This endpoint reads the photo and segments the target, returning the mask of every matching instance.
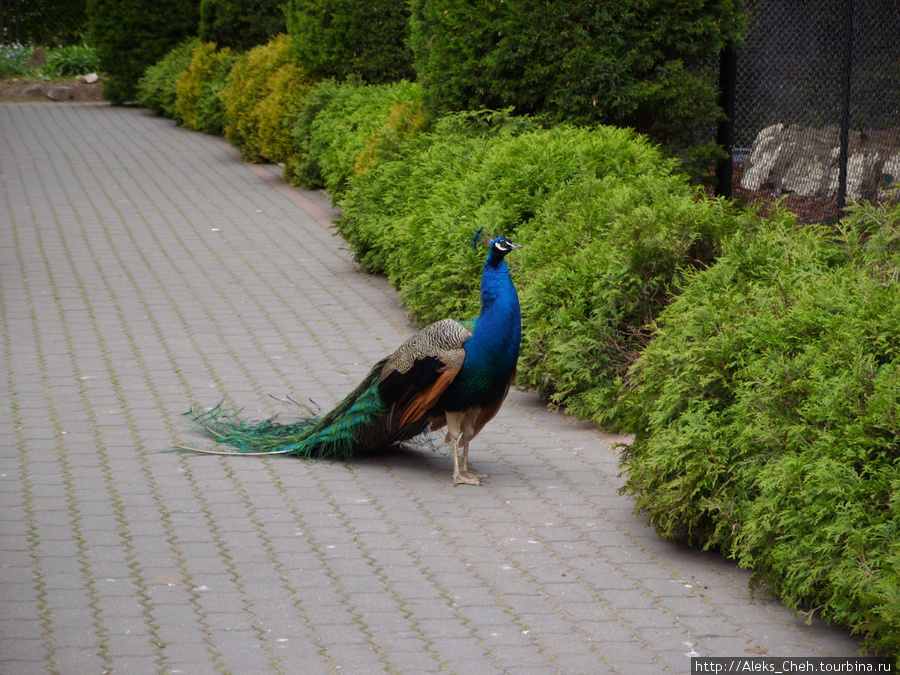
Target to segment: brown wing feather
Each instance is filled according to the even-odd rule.
[[[381,422],[399,436],[406,436],[404,429],[419,432],[431,419],[424,418],[459,372],[465,359],[464,343],[471,337],[471,331],[457,321],[443,320],[427,326],[408,340],[384,361],[379,380],[379,391],[384,401],[389,407]]]
[[[437,402],[441,396],[460,371],[464,357],[464,350],[457,350],[462,352],[461,358],[457,355],[443,355],[449,363],[430,387],[419,392],[409,400],[400,412],[400,426],[422,418]]]

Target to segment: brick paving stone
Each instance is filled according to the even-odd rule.
[[[280,184],[277,167],[246,165],[224,141],[188,131],[138,108],[97,105],[0,105],[0,358],[3,410],[0,431],[0,673],[240,673],[684,673],[691,654],[856,655],[859,644],[844,631],[815,620],[809,626],[771,599],[749,595],[749,573],[714,555],[662,541],[621,495],[616,444],[627,440],[547,410],[540,398],[517,390],[472,447],[472,464],[491,475],[482,488],[452,487],[449,452],[439,444],[391,451],[346,464],[285,458],[211,457],[167,452],[175,442],[200,442],[180,417],[191,406],[204,409],[221,401],[257,419],[288,411],[275,398],[308,399],[327,409],[413,330],[385,279],[361,273],[329,222],[338,215],[325,195]]]

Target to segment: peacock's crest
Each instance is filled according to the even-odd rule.
[[[493,238],[484,231],[485,227],[480,227],[475,233],[471,242],[472,248],[477,252],[480,247],[488,247]]]

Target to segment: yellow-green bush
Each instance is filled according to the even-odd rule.
[[[259,103],[257,110],[259,129],[260,154],[274,163],[286,163],[295,149],[288,127],[288,120],[292,111],[301,106],[315,86],[308,80],[303,70],[293,62],[289,62],[276,69],[272,74],[268,82],[269,92]]]
[[[219,93],[227,84],[230,71],[238,56],[227,47],[220,50],[212,43],[202,43],[195,48],[189,66],[178,78],[176,86],[176,109],[187,128],[207,133],[221,135],[224,127],[224,107],[219,97]]]
[[[381,161],[391,158],[412,138],[424,132],[428,123],[428,119],[421,96],[421,88],[417,87],[415,91],[418,96],[412,100],[398,102],[392,107],[383,127],[366,139],[364,148],[356,158],[352,172],[356,176],[364,175]]]
[[[182,121],[176,107],[176,89],[177,81],[181,74],[190,64],[194,50],[202,43],[196,38],[190,38],[169,51],[165,56],[153,65],[147,68],[144,74],[138,83],[138,103],[143,106],[178,122]]]
[[[283,123],[291,106],[301,104],[311,87],[308,76],[291,60],[289,35],[281,35],[247,53],[232,67],[230,84],[220,93],[226,112],[225,136],[242,154],[246,160],[254,162],[268,161],[284,161],[283,153],[289,146]]]

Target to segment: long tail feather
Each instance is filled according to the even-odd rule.
[[[219,405],[207,412],[190,411],[186,413],[198,431],[218,444],[232,446],[234,451],[205,450],[186,446],[176,446],[180,449],[216,454],[285,454],[308,458],[351,459],[356,453],[374,447],[382,442],[375,430],[387,409],[378,393],[378,378],[384,361],[374,367],[367,377],[342,402],[321,418],[305,416],[289,424],[278,423],[274,417],[260,422],[251,422]]]

